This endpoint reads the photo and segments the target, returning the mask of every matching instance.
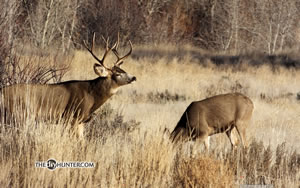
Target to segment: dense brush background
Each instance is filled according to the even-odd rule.
[[[85,132],[85,142],[81,142],[69,134],[67,125],[44,122],[35,122],[30,116],[26,121],[0,125],[0,187],[209,187],[237,187],[244,184],[254,184],[271,185],[275,187],[300,187],[300,57],[299,53],[300,31],[300,3],[295,0],[281,0],[277,1],[261,0],[205,0],[193,1],[171,0],[158,1],[152,0],[126,0],[120,1],[98,0],[34,0],[30,1],[0,0],[0,82],[1,86],[17,83],[54,83],[69,80],[81,80],[96,78],[92,68],[94,60],[82,46],[82,40],[91,41],[93,32],[96,32],[96,54],[103,54],[101,35],[115,41],[119,31],[122,41],[122,50],[126,51],[129,39],[134,43],[133,53],[121,67],[128,72],[137,77],[137,82],[123,87],[103,105],[93,120],[89,123]],[[186,143],[179,147],[174,148],[164,132],[165,128],[171,131],[190,102],[226,92],[240,92],[248,96],[253,100],[255,108],[247,136],[250,144],[246,149],[231,150],[229,141],[225,134],[214,135],[211,140],[213,146],[209,152],[205,152],[201,143]],[[47,161],[50,157],[60,161],[91,161],[97,163],[94,169],[57,169],[53,171],[35,168],[35,161]],[[116,59],[111,54],[105,61],[111,65]],[[17,111],[20,115],[28,113],[23,111]]]

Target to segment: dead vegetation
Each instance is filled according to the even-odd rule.
[[[230,67],[224,68],[219,68],[214,65],[204,66],[194,63],[187,57],[184,64],[176,59],[169,61],[163,58],[155,64],[150,63],[145,66],[149,59],[130,60],[126,68],[137,76],[138,82],[134,85],[122,88],[96,115],[85,132],[86,141],[81,143],[69,134],[69,128],[59,124],[48,124],[44,122],[37,122],[29,118],[23,125],[7,124],[0,124],[0,166],[2,170],[0,177],[0,187],[41,186],[47,185],[54,186],[75,186],[88,187],[92,186],[111,187],[144,187],[148,186],[165,187],[233,187],[245,184],[255,184],[272,185],[276,187],[299,187],[300,169],[300,162],[298,131],[297,127],[299,123],[299,103],[297,103],[298,81],[297,70],[291,75],[291,70],[283,69],[274,73],[270,67],[252,67],[246,64],[244,69],[234,71]],[[212,95],[224,93],[238,90],[249,95],[255,104],[255,108],[248,138],[252,141],[249,148],[230,151],[228,139],[221,136],[213,136],[211,150],[208,154],[201,151],[201,145],[193,145],[188,152],[189,144],[183,145],[182,149],[174,148],[168,139],[164,137],[162,127],[173,129],[187,105],[191,100],[200,100]],[[38,161],[47,161],[50,157],[60,161],[92,161],[96,163],[96,167],[92,169],[57,169],[53,172],[46,169],[35,168],[34,163]],[[76,76],[80,74],[90,75],[93,70],[82,71],[80,59],[84,59],[89,55],[78,52],[74,57],[72,67],[79,67],[80,72],[70,72]],[[283,93],[294,93],[288,96]]]
[[[125,1],[95,0],[48,0],[30,1],[0,0],[0,87],[16,83],[53,83],[69,80],[83,80],[96,78],[92,68],[93,62],[87,53],[82,51],[82,41],[92,39],[92,33],[109,36],[114,42],[119,32],[124,40],[120,42],[122,47],[129,38],[134,44],[132,58],[124,67],[138,78],[134,85],[123,87],[94,115],[94,119],[85,132],[85,142],[80,142],[70,134],[70,127],[60,122],[53,124],[42,121],[35,121],[26,110],[18,111],[19,115],[29,117],[23,122],[13,122],[6,124],[1,120],[0,129],[0,187],[196,187],[236,187],[247,184],[271,185],[275,187],[300,187],[300,147],[299,132],[300,92],[299,82],[300,78],[299,31],[300,3],[295,0],[278,1],[262,0],[214,0],[184,1],[180,0],[144,1],[137,0]],[[201,152],[201,146],[187,144],[176,150],[163,133],[164,127],[172,131],[189,102],[229,92],[240,92],[249,96],[255,105],[251,127],[247,132],[251,141],[249,148],[229,151],[229,141],[220,134],[211,138],[212,145],[209,153]],[[57,169],[53,171],[34,167],[35,161],[46,161],[51,158],[61,161],[94,161],[97,167],[90,169]],[[109,62],[115,62],[114,58],[107,56]],[[97,39],[96,45],[103,41]]]

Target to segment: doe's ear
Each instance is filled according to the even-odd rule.
[[[95,73],[101,77],[107,77],[108,75],[109,74],[107,69],[101,65],[99,64],[94,64],[94,69]]]

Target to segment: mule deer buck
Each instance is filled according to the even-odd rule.
[[[62,119],[70,122],[73,129],[77,127],[77,136],[83,138],[84,124],[91,119],[93,113],[113,95],[120,86],[126,85],[136,81],[136,77],[125,72],[120,66],[125,58],[126,58],[132,53],[132,44],[129,40],[130,50],[125,56],[120,57],[118,52],[119,40],[119,35],[117,42],[111,47],[109,47],[109,39],[105,40],[106,46],[102,59],[99,59],[93,52],[95,37],[94,35],[91,48],[90,49],[84,40],[84,46],[97,61],[93,67],[95,73],[99,76],[95,79],[82,81],[78,80],[73,80],[55,84],[18,84],[5,87],[1,89],[2,97],[1,115],[4,115],[6,120],[16,115],[18,108],[22,110],[30,110],[29,115],[34,115],[35,118],[40,118],[44,120],[51,120],[56,122]],[[109,68],[105,66],[104,62],[107,56],[111,50],[117,57],[117,60],[112,68]]]
[[[244,147],[247,145],[245,138],[245,134],[251,118],[254,106],[251,100],[247,97],[239,93],[230,93],[228,94],[218,95],[199,101],[192,102],[187,108],[183,114],[177,125],[170,135],[171,140],[176,143],[181,140],[185,140],[189,139],[196,140],[205,141],[205,145],[206,149],[209,149],[209,137],[212,135],[225,132],[230,140],[232,147],[237,145],[237,141],[231,131],[235,128]]]

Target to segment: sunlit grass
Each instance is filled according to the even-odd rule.
[[[209,62],[204,66],[187,55],[183,58],[160,58],[155,62],[150,58],[129,59],[121,66],[124,70],[137,77],[137,82],[123,87],[106,104],[98,115],[101,120],[92,122],[86,132],[87,139],[83,143],[70,135],[66,127],[61,124],[49,124],[30,120],[23,122],[16,128],[11,125],[1,125],[0,134],[0,187],[21,187],[25,186],[38,187],[46,186],[53,187],[148,187],[233,187],[242,184],[272,184],[279,188],[281,185],[298,186],[300,174],[299,154],[292,155],[294,150],[300,151],[299,125],[300,121],[300,104],[296,97],[296,93],[300,91],[300,72],[280,68],[275,72],[267,66],[257,67],[245,66],[242,70],[227,66],[217,67]],[[168,138],[163,132],[164,128],[172,130],[188,104],[192,101],[227,92],[242,92],[253,100],[255,106],[252,120],[247,133],[247,139],[253,142],[248,150],[231,152],[229,142],[225,135],[221,134],[212,137],[212,150],[208,153],[201,150],[202,144],[183,143],[182,149],[173,147]],[[77,79],[75,80],[96,78],[92,66],[94,61],[87,52],[79,51],[74,54],[70,70],[65,76],[64,80]],[[96,167],[92,169],[58,169],[51,171],[34,167],[35,161],[46,161],[52,157],[58,161],[91,161],[96,163]],[[154,100],[149,93],[167,94],[166,89],[170,95],[186,96],[183,100],[167,100],[163,97]],[[98,137],[92,132],[104,126],[112,126],[111,131],[106,129],[105,136]],[[134,122],[139,124],[129,131],[120,127],[126,124],[129,128]],[[113,112],[108,116],[103,113],[106,109]],[[109,56],[107,62],[115,61],[113,56]],[[265,164],[265,170],[261,169],[257,164]],[[287,161],[280,163],[279,158]],[[295,173],[287,172],[295,169]]]

